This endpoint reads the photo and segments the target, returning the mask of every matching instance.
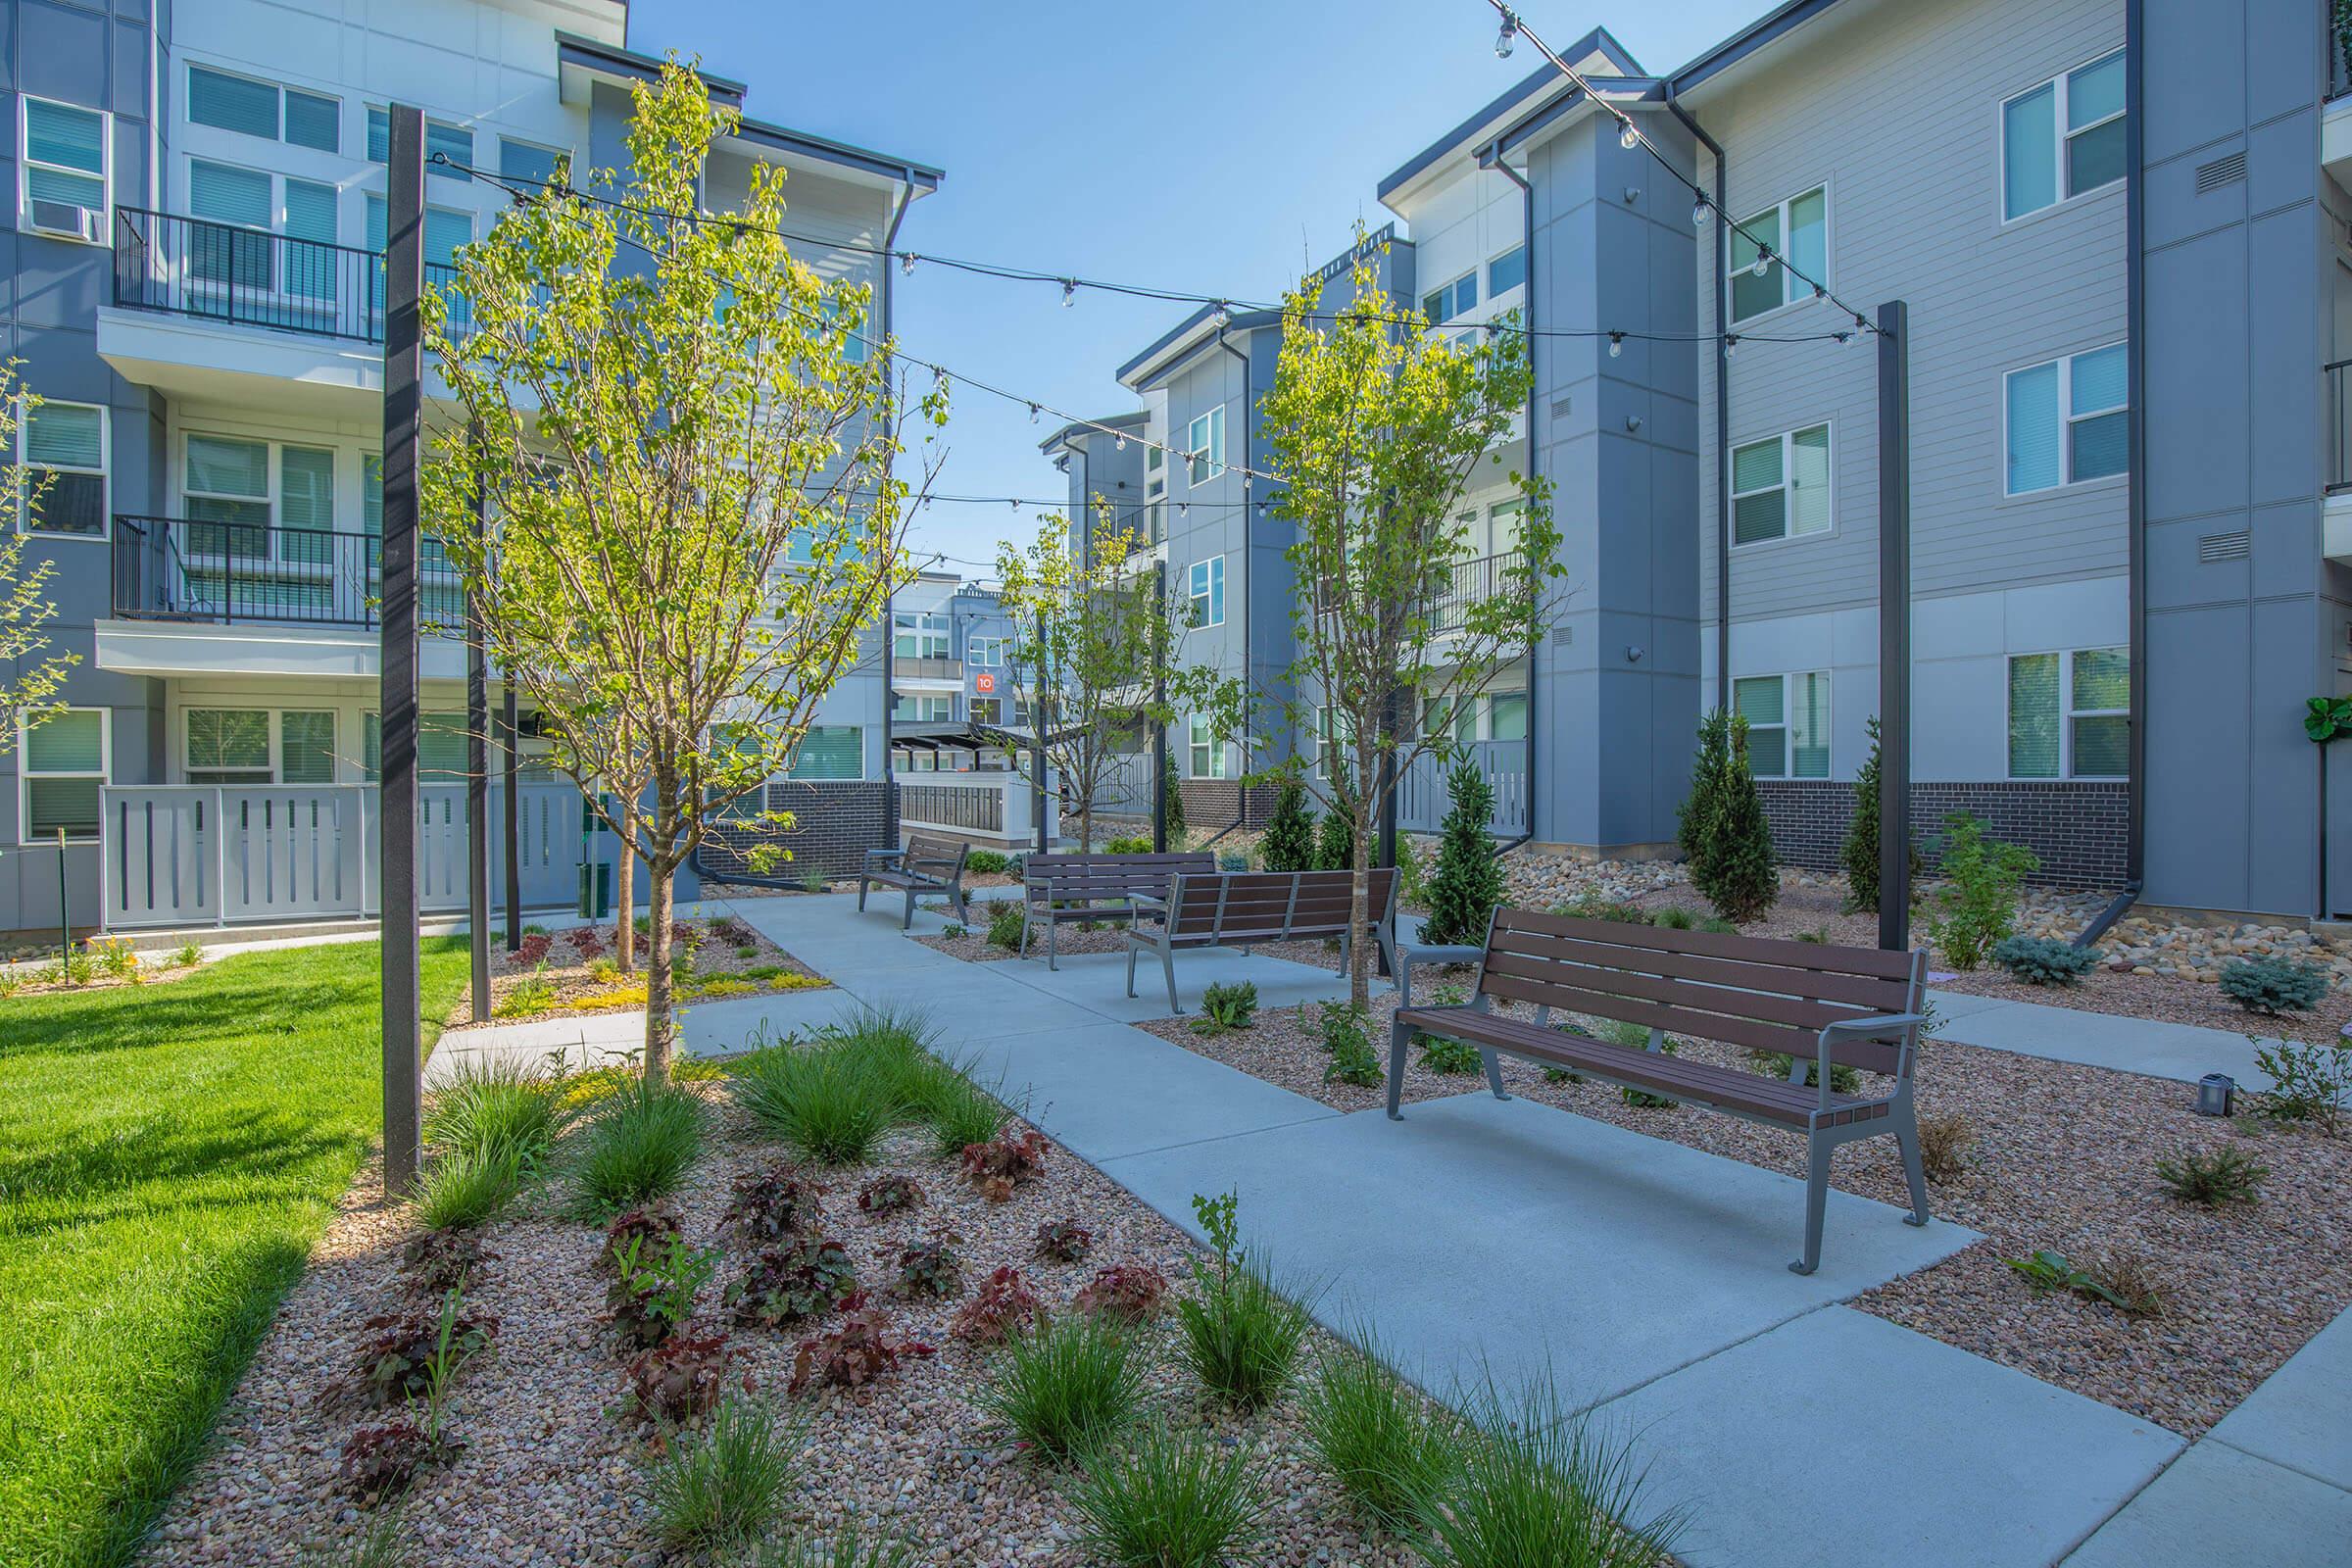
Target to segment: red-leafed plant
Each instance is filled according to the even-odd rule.
[[[816,1201],[822,1188],[801,1179],[796,1166],[788,1161],[740,1175],[733,1184],[731,1202],[720,1219],[719,1234],[754,1246],[771,1246],[822,1221]]]
[[[527,933],[519,941],[513,955],[514,961],[523,965],[536,965],[548,959],[552,947],[552,938],[544,933]]]
[[[492,1343],[500,1327],[495,1317],[466,1312],[460,1297],[453,1290],[433,1308],[411,1307],[368,1319],[350,1389],[362,1402],[374,1406],[437,1399],[461,1363]]]
[[[1143,1322],[1160,1310],[1168,1291],[1168,1281],[1156,1269],[1145,1264],[1112,1264],[1102,1269],[1075,1295],[1072,1304],[1080,1310],[1104,1314],[1129,1322]]]
[[[994,1270],[957,1312],[951,1330],[958,1339],[980,1343],[998,1344],[1031,1327],[1043,1317],[1045,1308],[1018,1269],[1007,1265]]]
[[[825,1333],[804,1341],[797,1347],[790,1392],[798,1394],[810,1385],[857,1389],[898,1369],[903,1361],[934,1355],[934,1346],[899,1337],[892,1329],[886,1310],[859,1292],[842,1301],[843,1316],[836,1326]]]
[[[926,1202],[926,1193],[912,1177],[898,1172],[879,1177],[860,1190],[858,1199],[858,1209],[870,1216],[880,1216],[907,1210]]]
[[[722,1334],[677,1337],[638,1353],[623,1366],[622,1375],[628,1408],[663,1427],[681,1427],[708,1413],[717,1403],[733,1371],[737,1356]],[[755,1386],[747,1373],[740,1384],[748,1394]]]
[[[696,1250],[674,1231],[649,1246],[643,1238],[630,1238],[616,1259],[616,1274],[608,1291],[608,1308],[623,1347],[651,1347],[683,1332],[693,1316],[697,1295],[714,1273],[721,1254],[715,1250]]]
[[[723,1298],[739,1323],[775,1327],[821,1313],[851,1298],[857,1289],[855,1267],[845,1249],[836,1241],[804,1235],[785,1247],[764,1250],[748,1260],[742,1277],[728,1286]]]
[[[598,925],[583,925],[572,929],[567,933],[568,941],[578,955],[584,957],[592,957],[606,954],[609,945]]]
[[[415,1292],[437,1299],[452,1290],[463,1290],[484,1265],[500,1255],[483,1244],[475,1232],[468,1230],[424,1231],[412,1239],[404,1249],[402,1264],[404,1282]]]
[[[1036,1234],[1036,1251],[1039,1256],[1054,1261],[1071,1262],[1082,1260],[1091,1250],[1093,1244],[1092,1233],[1074,1218],[1065,1216],[1039,1224]]]
[[[952,1233],[906,1247],[901,1253],[895,1289],[901,1296],[946,1298],[954,1295],[961,1288],[962,1262],[954,1246],[961,1239]]]
[[[342,1479],[365,1506],[370,1506],[406,1489],[418,1472],[430,1464],[450,1462],[465,1444],[445,1432],[432,1430],[404,1415],[377,1425],[356,1429],[344,1443],[339,1468]]]
[[[605,1242],[596,1260],[596,1267],[606,1272],[616,1272],[619,1259],[635,1241],[640,1257],[651,1256],[664,1248],[668,1239],[681,1235],[682,1227],[678,1213],[666,1203],[629,1209],[615,1216],[609,1225]]]
[[[1049,1146],[1041,1134],[1031,1130],[1016,1138],[1006,1135],[985,1143],[967,1144],[961,1152],[960,1171],[990,1201],[1009,1200],[1015,1188],[1042,1175]]]

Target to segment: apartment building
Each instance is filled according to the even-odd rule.
[[[44,400],[12,456],[58,475],[26,554],[56,564],[54,643],[79,657],[61,714],[0,760],[0,930],[57,926],[60,828],[71,924],[87,928],[346,916],[372,908],[381,399],[386,105],[422,105],[428,144],[428,273],[496,221],[507,193],[466,168],[544,180],[564,154],[582,171],[620,164],[631,83],[653,77],[662,62],[629,49],[622,0],[429,0],[394,8],[205,0],[149,9],[83,0],[7,0],[14,192],[5,320],[27,386]],[[941,173],[927,166],[750,119],[711,157],[707,185],[714,206],[746,190],[755,162],[784,165],[795,224],[826,242],[806,257],[823,273],[870,279],[887,307],[892,274],[850,246],[880,246]],[[462,648],[431,634],[422,647],[426,907],[463,904],[465,751]],[[568,903],[579,860],[612,855],[594,839],[575,792],[529,767],[534,717],[520,722],[520,858],[527,904]],[[801,770],[855,799],[883,831],[881,726],[888,683],[880,660],[829,699]],[[455,622],[457,585],[428,544],[421,568],[426,621]],[[740,108],[743,84],[710,77],[713,96]]]

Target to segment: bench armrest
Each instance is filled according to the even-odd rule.
[[[1484,958],[1483,947],[1457,945],[1416,946],[1399,944],[1396,951],[1400,1006],[1411,1006],[1411,971],[1416,964],[1476,964]]]
[[[1838,1039],[1882,1040],[1898,1039],[1902,1042],[1902,1054],[1898,1064],[1898,1077],[1908,1076],[1909,1056],[1919,1029],[1929,1021],[1924,1014],[1907,1012],[1838,1020],[1822,1028],[1818,1035],[1816,1079],[1819,1091],[1818,1108],[1828,1109],[1832,1062],[1831,1046]]]
[[[906,853],[905,849],[870,849],[865,852],[865,859],[870,864],[895,862],[904,858]]]

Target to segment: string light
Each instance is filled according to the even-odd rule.
[[[1061,280],[1062,297],[1061,302],[1065,309],[1073,307],[1075,302],[1076,286],[1075,279],[1065,278]]]
[[[1620,138],[1620,144],[1623,149],[1629,151],[1636,150],[1640,145],[1641,137],[1629,116],[1626,121]]]
[[[1624,337],[1623,332],[1611,331],[1608,351],[1609,357],[1613,359],[1620,358],[1622,354]]]
[[[1041,412],[1040,405],[1033,401],[1028,404],[1029,420],[1033,425],[1040,422]]]
[[[1494,48],[1497,58],[1508,59],[1513,52],[1518,25],[1516,17],[1506,7],[1503,11],[1499,31]]]
[[[1694,227],[1705,228],[1710,215],[1709,202],[1702,196],[1694,200],[1691,211],[1691,220]]]
[[[1740,335],[1736,333],[1727,333],[1723,339],[1723,352],[1727,359],[1735,355],[1740,341]]]
[[[911,252],[902,253],[900,260],[901,271],[903,276],[911,276],[914,270],[917,259],[916,254]]]

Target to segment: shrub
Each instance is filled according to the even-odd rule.
[[[1477,762],[1466,754],[1454,765],[1446,778],[1450,807],[1443,824],[1434,873],[1425,891],[1430,914],[1423,924],[1421,942],[1427,945],[1464,945],[1484,943],[1492,916],[1507,895],[1501,861],[1490,830],[1494,807],[1494,789]]]
[[[1278,1293],[1260,1266],[1238,1250],[1237,1196],[1229,1193],[1214,1200],[1196,1194],[1192,1205],[1217,1255],[1213,1265],[1195,1259],[1192,1266],[1198,1297],[1179,1300],[1181,1355],[1203,1387],[1245,1409],[1257,1409],[1272,1401],[1290,1382],[1309,1322],[1306,1310]]]
[[[1115,855],[1138,855],[1151,853],[1152,841],[1148,835],[1123,835],[1107,840],[1103,853]]]
[[[1335,800],[1317,822],[1313,868],[1329,870],[1345,870],[1353,868],[1357,834],[1353,818],[1346,806]]]
[[[453,1288],[430,1308],[410,1307],[367,1319],[349,1390],[364,1405],[378,1406],[420,1402],[436,1411],[463,1364],[494,1343],[500,1325],[497,1317],[466,1311],[462,1294]]]
[[[805,1235],[787,1246],[763,1250],[747,1260],[742,1276],[727,1287],[723,1298],[738,1323],[773,1328],[821,1313],[851,1298],[858,1291],[854,1263],[839,1242]]]
[[[1234,873],[1245,872],[1250,869],[1250,857],[1246,852],[1235,850],[1219,852],[1216,858],[1218,869],[1225,873]]]
[[[1476,1047],[1453,1039],[1422,1033],[1416,1036],[1422,1050],[1421,1064],[1426,1070],[1443,1075],[1476,1074],[1483,1069],[1484,1059]],[[1431,999],[1432,1005],[1456,1005],[1467,1000],[1461,988],[1449,985],[1437,988]]]
[[[1098,1558],[1119,1568],[1213,1568],[1230,1561],[1249,1560],[1263,1532],[1268,1503],[1254,1473],[1259,1461],[1249,1448],[1223,1446],[1198,1430],[1178,1432],[1153,1424],[1124,1446],[1099,1448],[1090,1455],[1070,1500],[1084,1523],[1080,1540]]]
[[[1461,1446],[1461,1463],[1441,1506],[1423,1510],[1415,1544],[1423,1557],[1457,1568],[1520,1568],[1535,1562],[1553,1568],[1661,1568],[1674,1561],[1673,1548],[1684,1525],[1678,1513],[1648,1514],[1642,1478],[1628,1448],[1595,1436],[1583,1418],[1565,1412],[1548,1381],[1541,1381],[1509,1400],[1490,1388],[1471,1401],[1472,1429]]]
[[[615,1258],[615,1276],[608,1288],[608,1305],[615,1331],[624,1346],[650,1347],[683,1332],[692,1319],[696,1297],[714,1272],[721,1254],[715,1250],[696,1249],[674,1232],[651,1244],[633,1237]]]
[[[1943,883],[1934,893],[1936,911],[1929,923],[1929,937],[1945,959],[1964,971],[1976,969],[2012,933],[2016,896],[2025,876],[2039,868],[2039,858],[2024,847],[1984,839],[1982,822],[1964,811],[1947,817],[1938,864]]]
[[[990,945],[1011,951],[1019,949],[1025,922],[1025,912],[1022,900],[999,900],[989,903],[986,941]]]
[[[1313,820],[1307,809],[1304,784],[1295,776],[1286,773],[1278,789],[1276,799],[1258,846],[1259,858],[1267,871],[1298,871],[1312,868],[1314,861]]]
[[[2071,986],[2097,964],[2096,954],[2072,944],[2051,939],[2013,934],[1991,949],[1991,959],[2022,983],[2045,986]]]
[[[1196,1034],[1212,1035],[1250,1027],[1258,1003],[1257,990],[1253,982],[1213,982],[1203,993],[1200,1015],[1191,1025]]]
[[[954,1245],[958,1239],[951,1233],[928,1241],[915,1243],[903,1250],[900,1255],[894,1289],[899,1294],[910,1297],[946,1298],[956,1294],[961,1289],[962,1261]]]
[[[173,950],[167,960],[170,966],[176,968],[194,968],[202,961],[203,950],[198,943],[190,941]]]
[[[1687,859],[1690,881],[1722,918],[1736,923],[1756,918],[1777,900],[1779,886],[1770,833],[1748,759],[1746,718],[1718,710],[1702,718],[1690,791],[1681,809],[1678,838]]]
[[[676,1210],[665,1202],[628,1209],[614,1216],[608,1225],[606,1239],[593,1265],[601,1271],[617,1272],[621,1256],[635,1244],[641,1256],[651,1257],[666,1250],[668,1239],[682,1236],[682,1225]]]
[[[987,849],[975,848],[966,855],[965,865],[967,872],[980,875],[1004,874],[1010,863],[1007,857],[1002,852]]]
[[[576,1208],[590,1217],[602,1218],[674,1191],[700,1152],[705,1131],[705,1109],[693,1094],[673,1087],[657,1089],[640,1081],[605,1101],[587,1124],[573,1177]]]
[[[718,1235],[756,1247],[776,1243],[810,1225],[822,1222],[817,1205],[818,1187],[801,1180],[795,1166],[785,1161],[739,1175],[732,1185],[732,1197],[717,1225]]]
[[[1013,1113],[998,1096],[981,1088],[959,1073],[943,1080],[926,1113],[937,1151],[942,1156],[955,1156],[971,1144],[993,1144],[1001,1138]]]
[[[430,1230],[467,1229],[487,1223],[499,1215],[523,1182],[522,1163],[514,1153],[461,1152],[446,1155],[431,1164],[416,1185],[416,1200],[418,1220]]]
[[[370,1506],[406,1489],[419,1471],[431,1464],[448,1462],[464,1446],[444,1433],[430,1432],[410,1417],[400,1416],[378,1425],[358,1429],[344,1442],[338,1473],[364,1506]]]
[[[404,1282],[416,1293],[438,1299],[454,1290],[463,1290],[481,1272],[482,1266],[500,1255],[483,1245],[475,1234],[467,1231],[442,1230],[422,1232],[404,1246],[402,1260]]]
[[[1351,1345],[1320,1354],[1300,1396],[1300,1417],[1315,1452],[1358,1508],[1375,1524],[1392,1531],[1404,1531],[1461,1462],[1451,1424],[1432,1412],[1368,1352]]]
[[[2156,1175],[2179,1200],[2212,1206],[2235,1203],[2251,1204],[2259,1201],[2261,1185],[2270,1173],[2268,1168],[2232,1145],[2224,1145],[2208,1155],[2188,1149],[2177,1158],[2159,1158],[2154,1165]]]
[[[1696,919],[1690,910],[1677,906],[1671,906],[1656,911],[1652,914],[1650,923],[1657,928],[1685,931],[1691,931]]]
[[[1044,1307],[1017,1268],[1006,1265],[995,1269],[956,1314],[950,1332],[959,1339],[981,1343],[999,1343],[1021,1333],[1043,1318]]]
[[[2028,1258],[2003,1260],[2024,1278],[2036,1295],[2064,1291],[2111,1305],[2131,1315],[2149,1315],[2161,1309],[2163,1292],[2139,1254],[2112,1251],[2091,1260],[2091,1266],[2079,1266],[2060,1253],[2043,1249]]]
[[[1322,1044],[1331,1058],[1324,1075],[1326,1081],[1361,1087],[1376,1087],[1384,1083],[1384,1075],[1370,1037],[1368,1017],[1362,1008],[1330,1003],[1319,1010],[1316,1025]]]
[[[1921,1118],[1918,1125],[1921,1156],[1924,1173],[1929,1179],[1941,1182],[1955,1179],[1963,1172],[1965,1150],[1975,1137],[1973,1126],[1965,1116],[1956,1112]]]
[[[1844,906],[1847,912],[1877,912],[1879,906],[1881,856],[1880,799],[1883,762],[1880,717],[1874,713],[1866,722],[1870,745],[1866,759],[1853,783],[1854,806],[1838,857],[1849,887]]]
[[[763,1404],[744,1396],[726,1396],[719,1401],[707,1434],[682,1438],[654,1455],[646,1476],[654,1532],[667,1548],[689,1550],[726,1547],[757,1538],[779,1514],[799,1475],[798,1452],[805,1429],[796,1424],[779,1431],[774,1414]]]
[[[1145,1264],[1112,1264],[1102,1269],[1073,1297],[1073,1306],[1081,1312],[1104,1315],[1125,1323],[1142,1323],[1158,1314],[1168,1291],[1168,1281],[1156,1269]]]
[[[805,1047],[788,1044],[758,1050],[734,1065],[729,1089],[738,1105],[765,1131],[784,1140],[800,1156],[819,1164],[858,1164],[869,1159],[898,1114],[895,1087],[870,1054],[833,1041]]]
[[[2219,985],[2222,992],[2248,1011],[2273,1016],[2288,1011],[2311,1011],[2326,997],[2328,987],[2328,970],[2316,964],[2281,957],[2235,958],[2224,967]]]
[[[682,1428],[711,1411],[722,1395],[738,1358],[722,1334],[673,1337],[637,1354],[623,1366],[624,1406],[664,1429]]]
[[[959,1173],[993,1202],[1008,1201],[1017,1186],[1041,1176],[1049,1144],[1033,1129],[1016,1137],[1001,1136],[992,1142],[968,1144],[962,1149],[959,1160]]]
[[[598,925],[583,925],[571,929],[566,934],[567,941],[581,957],[592,957],[605,954],[610,946]]]
[[[1763,1075],[1788,1080],[1796,1059],[1787,1054],[1764,1051],[1749,1051],[1748,1057],[1751,1069]],[[1834,1092],[1842,1095],[1856,1095],[1860,1089],[1859,1072],[1848,1064],[1833,1061],[1831,1068],[1831,1086]],[[1800,1083],[1802,1087],[1817,1087],[1819,1082],[1819,1057],[1806,1059]]]
[[[2338,1129],[2348,1101],[2352,1101],[2352,1050],[2341,1043],[2281,1042],[2256,1048],[2257,1066],[2273,1080],[2273,1087],[2257,1100],[2257,1113],[2276,1121],[2308,1122],[2331,1137]]]
[[[1048,1322],[1034,1335],[1007,1337],[975,1402],[1039,1453],[1055,1460],[1067,1459],[1104,1439],[1131,1419],[1146,1393],[1146,1368],[1135,1339],[1112,1323],[1082,1314]]]
[[[895,1371],[906,1360],[927,1357],[936,1352],[930,1345],[901,1338],[894,1332],[884,1309],[859,1293],[841,1302],[842,1320],[831,1330],[799,1343],[789,1391],[797,1395],[808,1386],[858,1388]]]
[[[926,1200],[925,1191],[912,1177],[898,1172],[879,1178],[863,1187],[858,1196],[858,1205],[860,1211],[870,1216],[879,1216],[906,1211],[922,1205]]]
[[[1074,1217],[1067,1216],[1041,1223],[1036,1230],[1035,1249],[1038,1256],[1060,1262],[1078,1262],[1088,1255],[1093,1246],[1093,1234]]]
[[[1160,799],[1165,841],[1171,849],[1182,849],[1189,829],[1174,747],[1164,748]]]

